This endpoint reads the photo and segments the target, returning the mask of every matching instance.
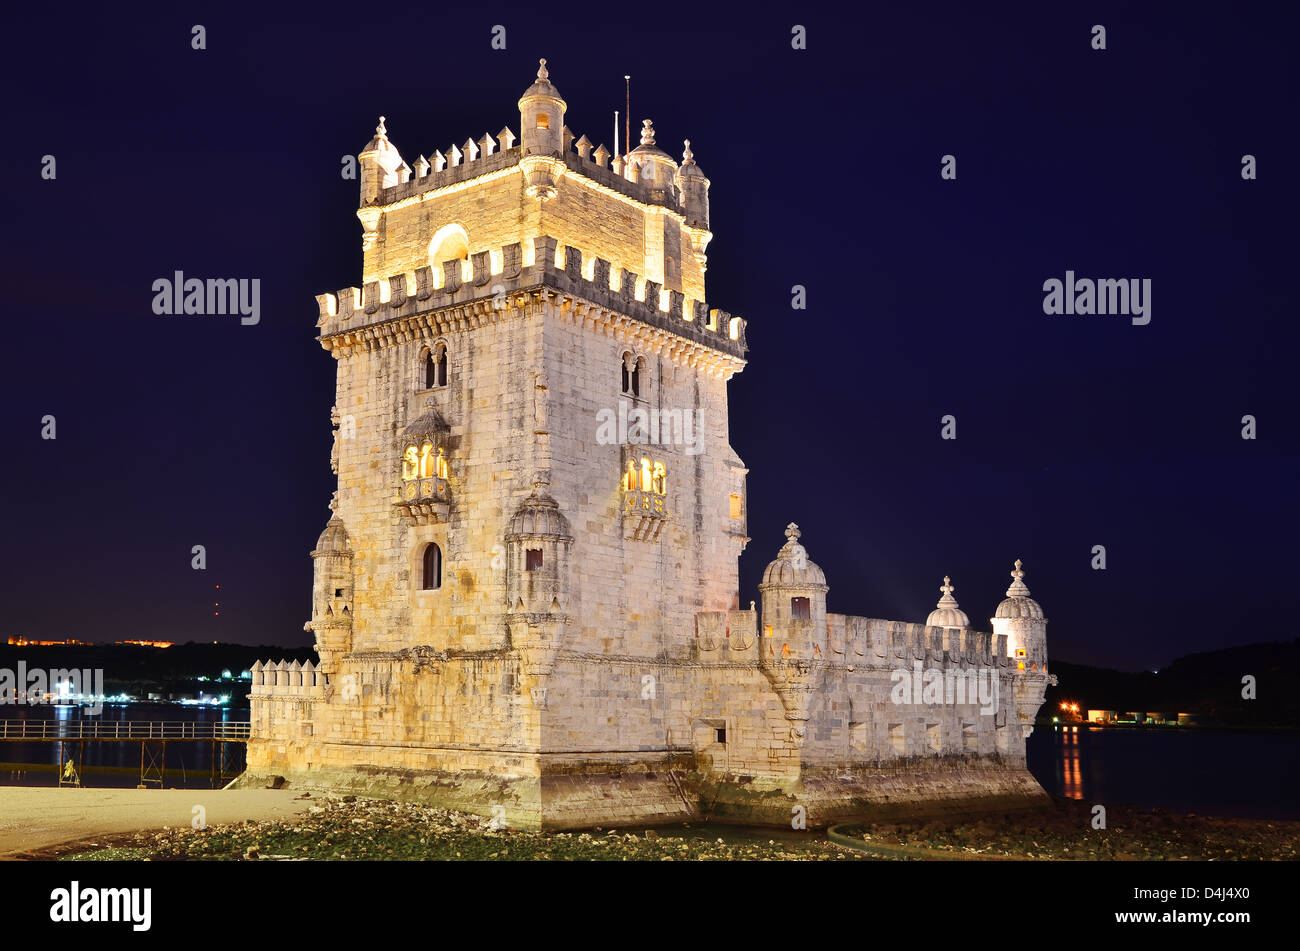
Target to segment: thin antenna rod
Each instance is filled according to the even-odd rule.
[[[619,113],[616,109],[614,115],[614,143],[615,147],[614,152],[614,157],[618,158],[620,154],[619,151],[619,125],[618,121]]]
[[[625,115],[626,141],[629,152],[631,148],[630,123],[630,75],[625,75],[626,97],[626,111]]]

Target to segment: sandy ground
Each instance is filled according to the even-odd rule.
[[[295,800],[296,793],[286,790],[253,789],[233,790],[117,789],[0,787],[0,858],[12,858],[21,853],[100,835],[191,826],[196,805],[204,806],[208,825],[254,819],[278,818],[302,812],[315,802],[310,799]]]

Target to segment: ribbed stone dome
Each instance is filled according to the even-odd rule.
[[[1023,581],[1024,573],[1021,567],[1022,563],[1018,558],[1015,562],[1015,569],[1010,573],[1014,580],[1006,593],[1006,599],[999,604],[994,615],[994,619],[1044,619],[1044,614],[1040,605],[1030,597],[1029,590]]]
[[[950,577],[944,576],[944,583],[940,588],[942,595],[934,610],[928,615],[926,626],[931,627],[954,628],[966,629],[970,627],[969,617],[959,607],[957,601],[953,598],[952,593],[955,589],[950,583]]]
[[[536,81],[522,94],[520,101],[521,108],[524,101],[536,97],[543,97],[559,101],[563,101],[558,89],[549,81],[549,73],[546,67],[546,59],[540,59]]]
[[[765,569],[760,588],[771,586],[798,588],[809,587],[827,587],[823,571],[808,558],[806,549],[797,541],[801,534],[796,523],[790,523],[786,530],[787,543],[781,548],[776,557]]]
[[[341,519],[335,514],[330,519],[319,538],[315,548],[315,553],[351,553],[348,534]]]
[[[550,496],[546,482],[536,481],[532,492],[524,501],[508,523],[507,538],[526,536],[530,537],[543,536],[565,539],[571,539],[570,525],[564,515],[560,512],[558,503]]]

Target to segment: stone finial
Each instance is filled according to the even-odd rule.
[[[421,154],[417,159],[414,166],[417,177],[420,178],[427,176],[429,174],[430,164],[426,158]]]
[[[433,170],[435,173],[439,173],[445,169],[447,164],[447,159],[440,150],[435,150],[433,157]]]
[[[683,165],[695,165],[694,156],[690,146],[690,139],[684,140]]]
[[[944,583],[940,588],[941,592],[946,596],[950,596],[955,589],[951,584],[949,576],[944,576]]]
[[[584,134],[579,138],[575,144],[576,151],[582,159],[586,160],[589,158],[592,148],[592,144]]]
[[[546,67],[546,59],[542,57],[539,61],[539,68],[537,72],[537,80],[545,82],[549,80],[549,72]]]
[[[450,166],[455,167],[460,165],[462,160],[463,154],[459,148],[453,144],[447,154]]]
[[[1026,598],[1030,597],[1030,592],[1023,580],[1025,573],[1022,568],[1022,562],[1018,558],[1014,563],[1015,567],[1011,574],[1013,581],[1006,593],[1007,598],[1022,597]]]
[[[795,543],[801,537],[801,533],[796,523],[791,522],[785,531],[785,535],[790,543]]]
[[[466,157],[466,161],[471,162],[477,160],[479,153],[479,148],[472,138],[467,138],[464,147],[463,152]]]
[[[655,133],[650,119],[644,119],[640,142],[641,145],[655,145]]]
[[[386,117],[381,115],[377,126],[375,130],[377,136],[381,138],[386,138],[386,129],[385,125]]]
[[[597,165],[602,168],[607,166],[610,153],[603,144],[598,146],[593,154]]]
[[[490,134],[485,133],[483,137],[479,141],[482,153],[485,157],[493,154],[496,148],[496,143]]]
[[[500,130],[497,136],[498,141],[502,150],[509,150],[513,145],[516,140],[516,136],[507,126]]]

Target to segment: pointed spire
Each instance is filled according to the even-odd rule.
[[[643,128],[641,134],[640,144],[651,146],[655,145],[655,135],[651,119],[645,119],[643,122]]]

